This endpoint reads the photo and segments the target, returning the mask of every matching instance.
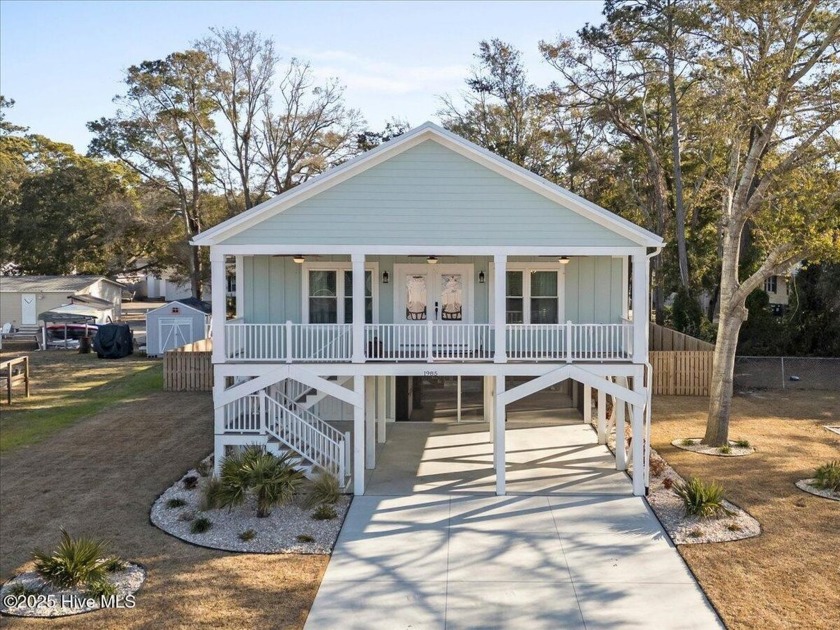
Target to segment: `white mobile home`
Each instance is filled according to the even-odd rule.
[[[508,404],[564,381],[578,382],[588,398],[593,390],[627,404],[632,428],[632,450],[624,452],[624,419],[616,424],[620,435],[616,466],[622,470],[632,457],[634,493],[645,493],[649,399],[646,387],[649,259],[663,244],[661,238],[429,122],[194,238],[194,244],[211,248],[215,390],[216,465],[228,446],[261,442],[294,448],[312,463],[352,480],[354,493],[364,494],[365,470],[376,467],[376,442],[387,442],[387,425],[395,419],[398,378],[473,376],[481,378],[488,434],[494,445],[493,474],[498,495],[506,492],[505,414]],[[313,403],[327,397],[345,406],[353,419],[353,458],[348,455],[349,441],[314,411]],[[225,322],[225,269],[232,260],[236,265],[237,317]]]

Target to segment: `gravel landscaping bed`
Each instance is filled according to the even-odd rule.
[[[833,491],[828,489],[821,488],[813,485],[814,479],[805,479],[795,482],[796,487],[805,492],[831,500],[840,501],[840,492]]]
[[[0,613],[5,615],[27,617],[61,617],[90,612],[104,608],[134,608],[134,595],[141,587],[146,577],[146,570],[138,564],[128,563],[126,569],[110,574],[107,579],[118,589],[113,597],[94,597],[81,590],[55,588],[34,571],[20,574],[5,583],[0,591]]]
[[[722,542],[729,542],[758,536],[761,532],[760,523],[744,510],[727,501],[722,502],[730,514],[715,518],[702,518],[686,515],[682,499],[673,491],[673,486],[684,481],[655,451],[651,449],[651,473],[649,493],[647,499],[652,509],[675,544],[692,544]],[[655,476],[652,471],[662,466],[660,474]],[[654,464],[655,460],[662,464]]]
[[[195,470],[191,470],[184,477],[169,488],[156,500],[151,509],[150,517],[153,524],[167,533],[195,545],[228,551],[256,553],[330,554],[339,533],[351,501],[350,496],[342,495],[334,506],[336,517],[328,520],[316,520],[312,517],[317,508],[303,508],[299,500],[272,509],[269,517],[261,518],[256,516],[256,501],[252,498],[247,499],[244,504],[230,510],[226,508],[202,510],[203,488],[209,481],[211,477],[203,477]],[[193,523],[200,518],[210,519],[211,527],[202,533],[192,531]],[[186,489],[183,480],[190,477],[198,477],[198,484],[192,489]],[[184,506],[168,507],[170,500],[183,501]],[[254,537],[244,540],[239,536],[248,531]]]
[[[723,457],[738,457],[748,455],[756,451],[752,446],[747,447],[737,446],[736,441],[729,440],[729,452],[721,452],[721,447],[717,447],[701,444],[702,438],[686,438],[691,440],[692,444],[686,444],[684,439],[674,440],[670,443],[680,449],[702,454]]]

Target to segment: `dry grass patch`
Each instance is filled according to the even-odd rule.
[[[762,392],[734,399],[731,433],[761,445],[759,450],[747,458],[707,458],[676,448],[669,443],[685,435],[703,435],[708,401],[704,398],[654,396],[652,446],[685,478],[693,476],[718,479],[727,489],[728,498],[758,519],[762,527],[762,536],[727,544],[682,546],[678,548],[729,628],[840,628],[840,576],[837,571],[838,512],[836,503],[816,497],[805,496],[793,485],[797,480],[812,476],[815,468],[826,461],[837,458],[840,439],[821,427],[840,416],[840,394],[829,392],[796,391],[792,392]]]

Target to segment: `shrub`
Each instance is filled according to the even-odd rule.
[[[220,506],[231,508],[244,502],[249,493],[256,497],[258,518],[270,516],[270,509],[274,506],[285,504],[292,499],[295,493],[305,480],[304,474],[296,469],[292,461],[293,456],[287,453],[279,458],[256,447],[249,447],[242,451],[226,458],[222,464],[221,475],[221,488],[219,492]]]
[[[201,509],[204,510],[216,509],[222,506],[222,483],[220,479],[216,477],[211,477],[204,486],[202,492],[203,492],[201,505]]]
[[[189,522],[193,521],[196,517],[195,511],[191,510],[187,510],[183,512],[178,516],[178,520],[185,522]]]
[[[125,561],[118,557],[113,556],[105,560],[105,570],[110,573],[113,573],[123,571],[127,569],[128,565]]]
[[[29,586],[21,582],[17,582],[9,588],[9,595],[15,597],[35,595],[39,594],[41,591],[41,589],[33,586]]]
[[[322,504],[312,513],[312,518],[316,520],[331,520],[337,518],[337,513],[334,507],[330,506],[331,505]]]
[[[305,508],[310,508],[320,505],[330,505],[334,504],[338,501],[340,494],[340,487],[337,478],[325,471],[321,471],[310,485],[304,504]]]
[[[659,477],[663,473],[665,469],[665,462],[660,458],[650,458],[650,474],[655,477]]]
[[[247,529],[238,535],[239,539],[245,542],[252,540],[256,537],[256,532],[252,529]]]
[[[310,543],[315,542],[315,538],[313,536],[306,534],[302,534],[297,536],[297,541],[303,543]]]
[[[840,491],[840,460],[834,460],[817,468],[814,475],[814,483],[817,487],[837,492]]]
[[[743,530],[742,529],[742,527],[736,523],[731,523],[727,526],[727,530],[735,532]]]
[[[730,445],[728,444],[727,444],[720,447],[719,447],[718,451],[722,454],[730,454],[732,450]]]
[[[172,509],[182,507],[188,503],[185,500],[180,498],[171,498],[166,503],[166,507]]]
[[[663,479],[662,484],[665,489],[671,489],[673,485],[673,480],[669,477],[667,477]]]
[[[681,445],[685,447],[688,447],[694,445],[694,440],[690,438],[686,438],[681,441]]]
[[[182,481],[183,487],[188,490],[192,490],[196,488],[198,483],[198,476],[190,475],[183,478]]]
[[[91,584],[104,578],[106,570],[107,559],[107,543],[87,537],[72,538],[66,531],[62,529],[62,540],[56,550],[51,553],[46,553],[36,550],[33,554],[36,572],[47,581],[57,587],[62,588],[73,588]]]
[[[690,537],[697,538],[701,537],[703,534],[702,530],[698,528],[695,528],[690,531],[686,534]]]
[[[736,441],[735,440],[734,445],[739,448],[750,448],[751,445],[749,441],[745,439],[740,439]]]
[[[724,490],[721,485],[713,481],[707,483],[693,476],[689,481],[680,483],[675,486],[675,492],[683,501],[686,515],[694,515],[704,518],[725,514],[728,510],[723,506]]]
[[[206,517],[199,517],[194,520],[191,525],[190,529],[191,533],[196,534],[204,533],[211,529],[213,524],[211,520]]]
[[[86,590],[89,596],[96,598],[109,597],[116,595],[117,591],[116,585],[104,578],[89,583]]]

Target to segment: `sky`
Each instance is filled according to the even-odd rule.
[[[121,92],[127,67],[185,49],[214,27],[237,27],[273,38],[282,57],[308,60],[319,78],[337,77],[346,87],[346,104],[361,111],[372,130],[379,130],[394,116],[415,126],[427,120],[436,121],[440,95],[462,92],[480,40],[498,37],[521,49],[533,83],[549,84],[555,72],[541,60],[537,47],[540,40],[555,40],[559,34],[570,35],[585,24],[601,22],[602,1],[533,2],[149,2],[46,2],[0,0],[0,93],[16,101],[8,120],[58,141],[68,142],[84,153],[90,140],[85,123],[114,113],[113,97]]]

